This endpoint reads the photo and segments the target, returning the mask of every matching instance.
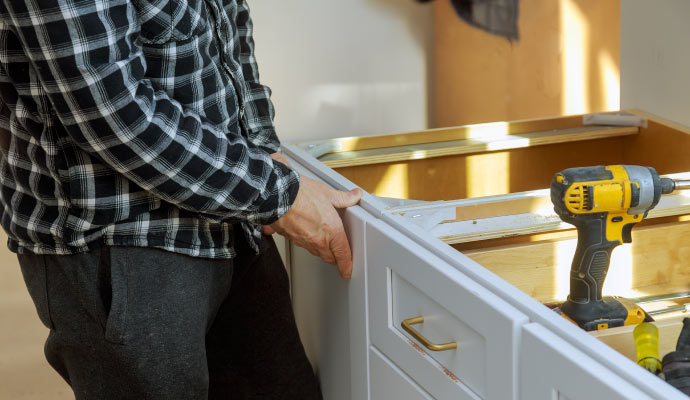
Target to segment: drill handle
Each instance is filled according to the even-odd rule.
[[[577,225],[578,241],[571,268],[570,291],[569,299],[574,302],[582,304],[602,300],[602,288],[608,271],[611,254],[614,248],[619,245],[621,241],[608,241],[606,237],[606,215],[590,214],[591,218],[586,219]]]

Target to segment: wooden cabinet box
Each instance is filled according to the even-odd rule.
[[[565,300],[569,287],[568,277],[576,240],[574,227],[561,222],[552,209],[548,187],[555,173],[569,167],[616,164],[651,165],[661,174],[684,178],[690,169],[690,130],[634,109],[619,114],[638,118],[640,126],[583,125],[583,116],[487,124],[374,137],[338,139],[287,146],[287,153],[320,173],[335,187],[348,188],[353,184],[378,197],[364,197],[365,209],[460,271],[530,319],[523,338],[530,338],[545,330],[574,349],[568,365],[585,372],[597,370],[584,365],[585,358],[611,375],[611,380],[596,380],[611,390],[611,395],[600,398],[670,398],[680,394],[662,381],[621,357],[636,358],[631,328],[625,327],[587,334],[543,306]],[[633,243],[616,248],[604,289],[605,294],[635,298],[690,290],[690,271],[687,267],[690,244],[690,192],[668,195],[633,231]],[[546,362],[541,368],[548,371],[548,362],[562,358],[546,355],[534,362],[522,352],[540,342],[526,339],[526,344],[518,344],[517,362],[514,373],[517,386],[515,398],[550,398],[552,392],[569,399],[588,398],[587,383],[554,388],[529,382],[539,376],[521,373],[517,365]],[[661,356],[675,348],[683,313],[670,313],[658,318]],[[388,290],[421,291],[422,297],[434,291],[415,281],[396,280],[394,267]],[[483,378],[468,376],[469,388],[479,387],[467,398],[489,398]],[[377,357],[383,355],[395,360],[396,355],[386,353],[389,344],[376,344],[377,321],[369,321]],[[369,277],[369,308],[376,315],[377,278]],[[685,299],[651,304],[648,310],[682,304]],[[614,378],[630,384],[632,393],[610,383]],[[416,383],[415,371],[399,365]],[[428,332],[443,332],[445,328],[429,328]],[[365,266],[372,275],[378,266]],[[421,383],[421,389],[440,397]],[[552,343],[544,348],[564,349]],[[460,320],[461,329],[472,330]],[[520,317],[511,323],[522,324]]]

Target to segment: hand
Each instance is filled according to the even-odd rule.
[[[341,219],[336,209],[343,209],[357,204],[362,196],[361,189],[355,189],[349,192],[338,191],[312,179],[302,176],[299,190],[296,198],[290,210],[281,218],[269,226],[263,226],[263,233],[269,235],[276,232],[284,236],[297,245],[306,249],[312,254],[318,256],[328,263],[337,265],[340,274],[344,279],[349,279],[352,273],[352,258],[349,243],[344,230]]]

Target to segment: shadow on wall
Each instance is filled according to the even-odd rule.
[[[431,8],[431,3],[420,3],[414,0],[366,0],[371,4],[376,7],[395,13],[399,17],[404,20],[409,30],[411,36],[419,48],[429,49],[433,44],[433,39],[429,25],[429,20],[425,14],[421,14],[420,11]],[[416,4],[416,7],[411,7],[405,2]]]

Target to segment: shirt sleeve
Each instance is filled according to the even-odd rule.
[[[253,26],[248,5],[245,0],[238,0],[238,10],[235,22],[239,32],[240,52],[240,58],[243,73],[247,87],[247,97],[245,101],[245,113],[248,125],[248,135],[251,142],[270,153],[278,151],[280,147],[280,142],[276,134],[273,121],[275,112],[271,99],[271,91],[269,87],[260,83],[258,66],[254,53]]]
[[[35,0],[5,2],[4,19],[21,40],[24,51],[31,61],[43,87],[47,92],[57,117],[75,143],[147,191],[181,208],[220,218],[257,224],[270,224],[288,211],[296,196],[300,178],[292,169],[272,160],[264,149],[248,141],[239,134],[227,134],[200,115],[185,108],[163,91],[157,90],[145,76],[146,62],[137,41],[140,34],[140,26],[134,6],[127,0],[101,0],[88,2]]]

